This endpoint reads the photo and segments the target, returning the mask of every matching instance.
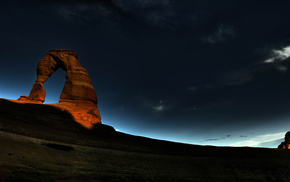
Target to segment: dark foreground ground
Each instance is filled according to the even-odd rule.
[[[146,182],[156,181],[181,182],[252,182],[272,181],[277,182],[290,181],[290,151],[273,149],[253,148],[215,147],[180,144],[128,135],[123,133],[116,132],[109,126],[100,125],[91,130],[84,129],[74,122],[70,115],[47,105],[19,104],[0,99],[0,181],[18,181],[35,182],[42,181],[46,182],[57,181],[71,181]]]

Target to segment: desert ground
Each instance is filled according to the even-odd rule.
[[[23,181],[28,182],[45,181],[49,182],[54,181],[60,182],[64,181],[129,182],[190,182],[261,182],[265,181],[282,182],[290,181],[289,169],[290,171],[290,151],[286,150],[263,148],[237,147],[225,147],[203,146],[177,143],[134,136],[115,131],[112,127],[104,125],[98,125],[93,129],[89,130],[82,127],[67,113],[48,105],[14,103],[4,99],[0,99],[0,181]]]

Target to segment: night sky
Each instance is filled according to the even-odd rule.
[[[290,130],[290,52],[290,0],[265,0],[261,1],[245,0],[96,0],[21,1],[13,0],[2,2],[0,8],[0,62],[0,98],[17,99],[22,95],[28,95],[36,78],[36,65],[50,49],[67,49],[75,51],[79,54],[79,61],[88,72],[91,78],[99,99],[98,105],[104,124],[110,125],[119,131],[135,135],[191,144],[225,146],[246,146],[277,147],[286,131]],[[47,94],[45,103],[57,103],[65,81],[65,71],[59,70],[44,84]]]

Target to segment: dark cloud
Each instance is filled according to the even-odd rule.
[[[208,139],[204,141],[215,141],[220,139],[215,139],[217,138],[213,139]]]
[[[100,27],[100,24],[112,25],[113,23],[117,21],[119,16],[121,15],[123,16],[128,15],[124,12],[117,6],[111,1],[105,2],[107,1],[66,1],[64,2],[60,2],[55,5],[51,6],[51,11],[55,12],[57,14],[65,20],[72,23],[77,23],[89,26],[95,26],[97,23]]]
[[[272,72],[277,70],[272,67],[272,66],[264,64],[257,64],[248,71],[239,75],[236,76],[236,78],[231,78],[234,80],[227,83],[226,84],[230,85],[234,85],[245,84],[245,83],[253,81],[256,77],[267,72]]]
[[[203,38],[202,41],[206,43],[212,44],[223,43],[227,42],[229,39],[235,37],[236,34],[233,28],[227,25],[221,24],[220,23],[216,31],[212,34],[208,36]]]
[[[225,135],[227,136],[223,136],[219,138],[213,138],[205,140],[206,141],[213,141],[222,140],[232,137],[232,135]]]
[[[204,112],[212,110],[212,111],[216,110],[229,108],[233,105],[235,104],[235,98],[230,98],[228,94],[227,96],[228,90],[226,87],[221,87],[221,85],[214,85],[216,86],[204,87],[200,87],[198,88],[194,87],[190,87],[188,92],[181,96],[179,103],[180,109],[178,106],[176,109],[191,111],[200,111]]]
[[[227,136],[223,136],[222,139],[230,138],[232,135],[225,135]]]
[[[207,85],[196,86],[192,86],[187,89],[191,91],[196,91],[200,89],[210,89],[215,87],[212,85],[207,84]]]
[[[63,0],[59,1],[48,1],[50,5],[49,9],[67,21],[93,26],[95,27],[101,24],[115,27],[115,25],[122,26],[127,26],[134,22],[135,27],[148,28],[150,27],[164,31],[180,31],[184,33],[200,33],[205,31],[200,29],[206,29],[208,33],[211,28],[207,26],[208,20],[212,19],[214,15],[214,9],[208,8],[210,5],[219,7],[219,3],[215,3],[208,1],[188,1],[188,0],[181,2],[174,0],[159,0],[157,1],[151,0],[83,0],[85,1],[78,0]],[[220,23],[211,35],[210,35],[205,38],[206,42],[212,43],[225,42],[230,38],[235,36],[235,33],[232,27],[225,24]],[[232,6],[228,6],[226,9],[230,8]]]
[[[78,0],[64,0],[52,2],[50,7],[52,11],[56,13],[65,20],[74,22],[78,22],[82,24],[88,24],[92,26],[99,26],[100,23],[112,25],[113,24],[127,24],[128,21],[132,21],[137,24],[146,24],[156,26],[173,26],[171,18],[175,17],[175,13],[173,9],[173,1],[171,0],[150,1],[132,0],[93,0],[95,1],[86,0],[82,1]]]
[[[150,21],[152,21],[152,23],[162,23],[163,21],[168,22],[170,18],[171,17],[175,16],[174,6],[174,1],[172,0],[147,1],[139,0],[133,0],[135,1],[129,0],[119,0],[121,1],[116,1],[116,3],[119,7],[125,11],[134,15],[137,16],[141,17]]]

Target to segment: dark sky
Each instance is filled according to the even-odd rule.
[[[278,139],[283,138],[286,131],[290,130],[290,61],[290,1],[286,0],[260,1],[244,0],[99,0],[18,1],[13,0],[1,2],[0,11],[0,62],[0,98],[18,99],[20,95],[28,95],[36,77],[36,65],[50,49],[67,49],[76,51],[79,55],[79,62],[88,70],[99,99],[99,108],[103,123],[110,125],[119,131],[131,134],[180,142],[205,145],[256,146],[276,147]],[[65,71],[59,70],[44,84],[47,94],[46,103],[57,103],[65,81]]]

